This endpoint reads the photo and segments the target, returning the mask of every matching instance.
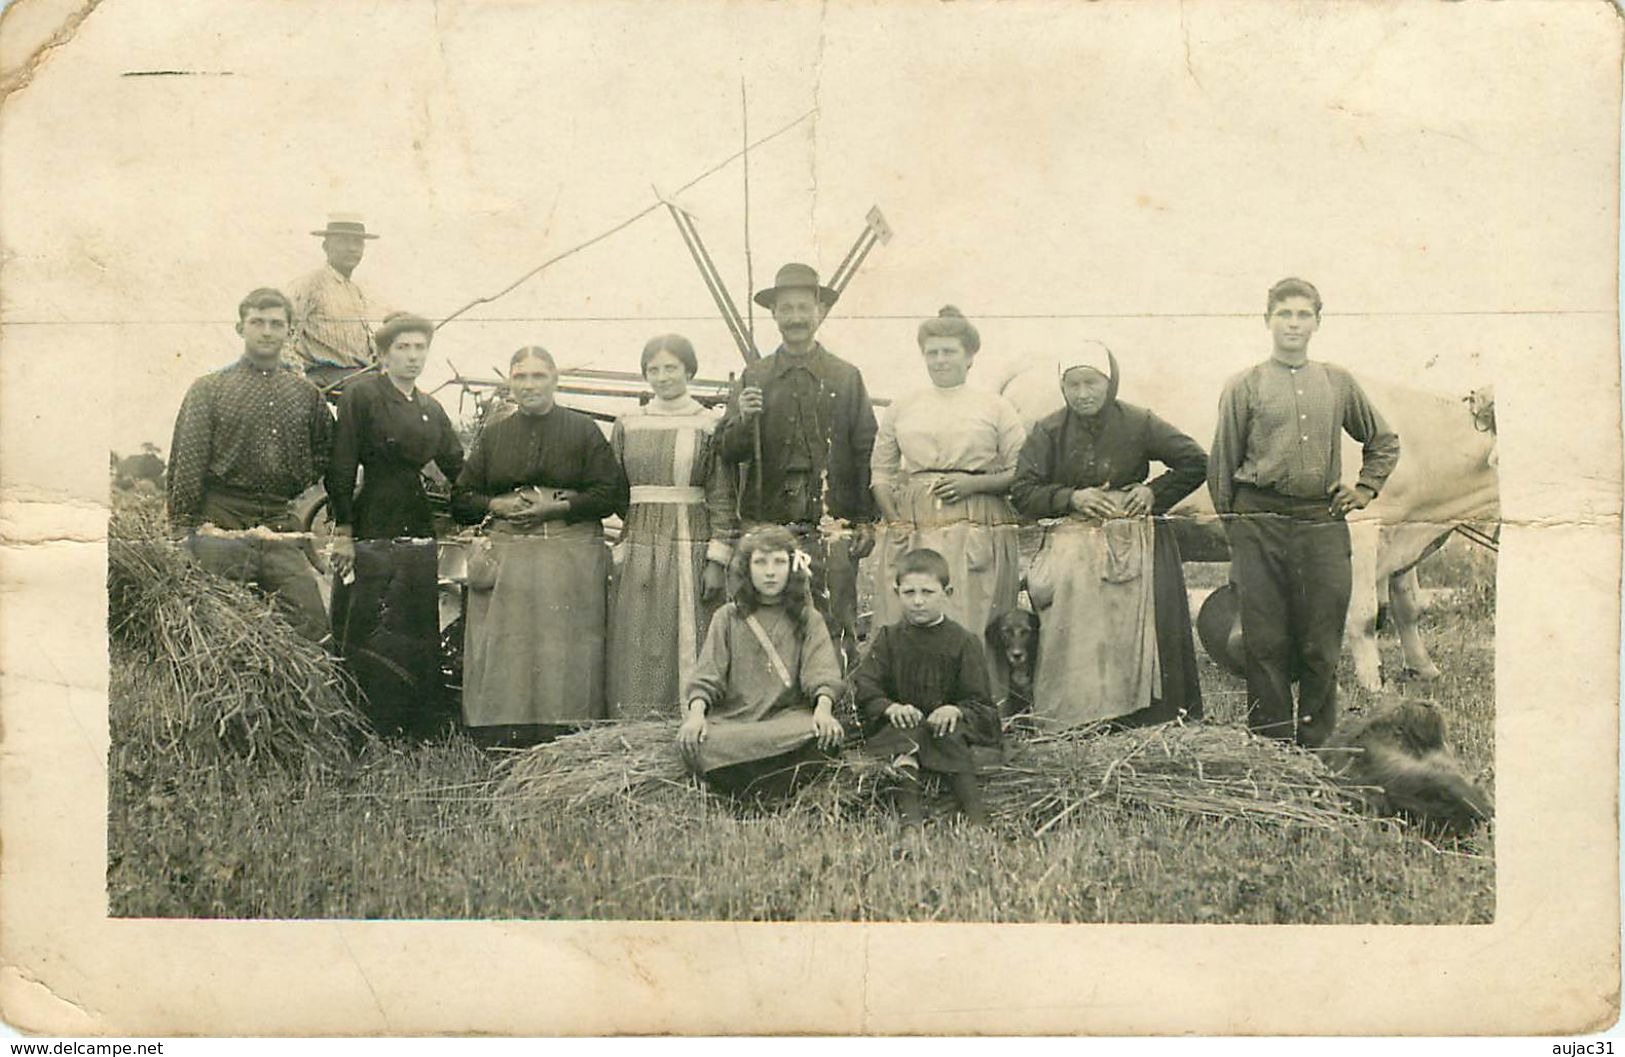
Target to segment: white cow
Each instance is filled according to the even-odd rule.
[[[1353,654],[1358,681],[1369,690],[1381,688],[1381,674],[1375,635],[1379,602],[1386,599],[1399,633],[1407,667],[1425,679],[1439,675],[1416,629],[1420,610],[1415,566],[1460,524],[1491,526],[1500,519],[1492,393],[1480,389],[1465,401],[1356,375],[1364,389],[1401,440],[1399,464],[1375,502],[1350,519],[1354,587],[1346,624],[1346,643]],[[1185,560],[1228,560],[1228,546],[1205,486],[1172,510]],[[1006,374],[996,387],[1015,405],[1028,425],[1063,406],[1054,361],[1040,359]],[[1169,386],[1169,399],[1125,397],[1131,402],[1141,402],[1207,447],[1211,443],[1217,419],[1218,388],[1194,399],[1189,385]],[[1352,481],[1360,464],[1359,444],[1344,436],[1343,477]]]

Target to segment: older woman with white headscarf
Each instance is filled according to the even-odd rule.
[[[1036,423],[1021,452],[1010,493],[1018,510],[1031,517],[1056,520],[1047,526],[1044,543],[1028,574],[1028,591],[1041,617],[1039,664],[1034,686],[1034,716],[1045,729],[1063,729],[1111,719],[1128,726],[1201,715],[1202,708],[1188,607],[1177,542],[1161,515],[1204,482],[1207,455],[1196,442],[1148,410],[1118,401],[1118,361],[1104,345],[1087,340],[1060,358],[1058,379],[1067,406]],[[1148,480],[1152,461],[1163,463],[1166,472]]]

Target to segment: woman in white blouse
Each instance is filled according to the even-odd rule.
[[[946,615],[980,637],[994,615],[1015,608],[1020,579],[1017,517],[1006,495],[1026,434],[1016,408],[997,393],[967,386],[966,378],[981,344],[977,330],[955,307],[948,306],[919,326],[918,342],[932,385],[895,402],[881,420],[872,458],[872,488],[885,523],[877,549],[875,624],[892,623],[901,618],[901,605],[893,586],[895,562],[911,548],[926,547],[939,551],[949,562],[952,589]]]

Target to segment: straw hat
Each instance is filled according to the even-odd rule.
[[[324,237],[336,235],[358,236],[364,239],[377,239],[379,235],[367,233],[363,219],[359,214],[345,213],[331,213],[328,218],[326,228],[310,232],[313,236]]]

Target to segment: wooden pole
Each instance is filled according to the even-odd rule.
[[[746,289],[748,332],[753,346],[755,346],[754,325],[754,290],[753,267],[750,227],[750,163],[748,113],[748,100],[745,81],[742,77],[741,82],[742,121],[742,139],[747,148],[743,151],[744,247],[747,276]]]

